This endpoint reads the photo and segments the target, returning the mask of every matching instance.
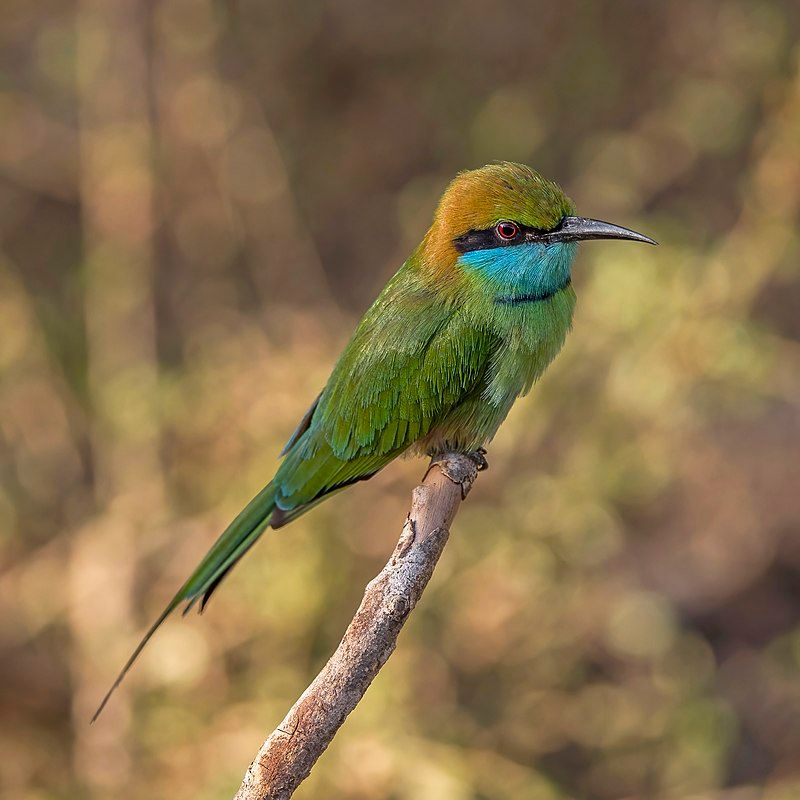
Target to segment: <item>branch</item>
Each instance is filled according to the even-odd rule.
[[[392,556],[379,575],[367,585],[362,602],[334,654],[277,727],[267,738],[246,773],[234,800],[287,800],[307,776],[346,718],[362,698],[375,676],[394,650],[400,630],[422,594],[448,539],[450,526],[461,502],[469,491],[478,471],[475,460],[462,454],[448,454],[432,462],[421,485],[413,490],[411,508]]]

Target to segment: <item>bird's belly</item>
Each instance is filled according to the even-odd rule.
[[[440,422],[433,426],[427,435],[416,443],[412,449],[411,453],[433,455],[447,451],[466,452],[474,451],[484,446],[491,440],[513,404],[513,398],[504,407],[497,407],[479,395],[464,401],[450,411]]]

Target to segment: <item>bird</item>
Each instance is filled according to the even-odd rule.
[[[325,386],[307,410],[281,452],[282,461],[273,478],[231,522],[140,641],[95,712],[93,722],[160,625],[183,602],[186,614],[198,602],[201,612],[222,581],[268,528],[280,528],[348,486],[371,477],[404,453],[437,457],[449,452],[465,453],[485,467],[485,450],[517,398],[525,395],[560,351],[571,328],[576,297],[572,284],[572,267],[580,241],[612,239],[658,244],[641,233],[603,221],[576,216],[575,206],[559,186],[524,164],[502,161],[458,173],[441,196],[429,229],[365,314],[339,358]]]

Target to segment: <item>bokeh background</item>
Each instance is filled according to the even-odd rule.
[[[232,795],[252,754],[334,649],[367,583],[392,552],[422,461],[399,462],[261,542],[215,596],[205,616],[168,621],[96,725],[87,719],[134,644],[226,523],[272,474],[280,447],[319,389],[360,314],[426,229],[438,196],[454,172],[495,159],[523,160],[562,183],[584,213],[637,228],[661,240],[660,248],[598,242],[583,247],[575,273],[579,302],[574,330],[559,360],[502,429],[423,601],[409,620],[399,648],[297,796],[399,800],[688,798],[788,800],[800,796],[800,11],[796,0],[530,2],[405,3],[172,0],[4,0],[0,29],[0,790],[7,798],[218,798]]]

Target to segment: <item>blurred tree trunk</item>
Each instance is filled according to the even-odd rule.
[[[152,152],[153,136],[148,97],[148,11],[136,0],[79,0],[77,79],[78,83],[81,172],[80,195],[83,225],[85,310],[88,348],[89,401],[92,407],[92,460],[98,517],[74,539],[70,568],[75,773],[85,776],[90,793],[106,797],[128,785],[130,771],[129,702],[123,686],[102,724],[89,727],[88,720],[122,654],[108,649],[107,643],[133,627],[132,611],[137,529],[151,524],[163,501],[163,483],[159,460],[159,425],[155,406],[157,379],[154,320],[152,237],[154,225]]]

